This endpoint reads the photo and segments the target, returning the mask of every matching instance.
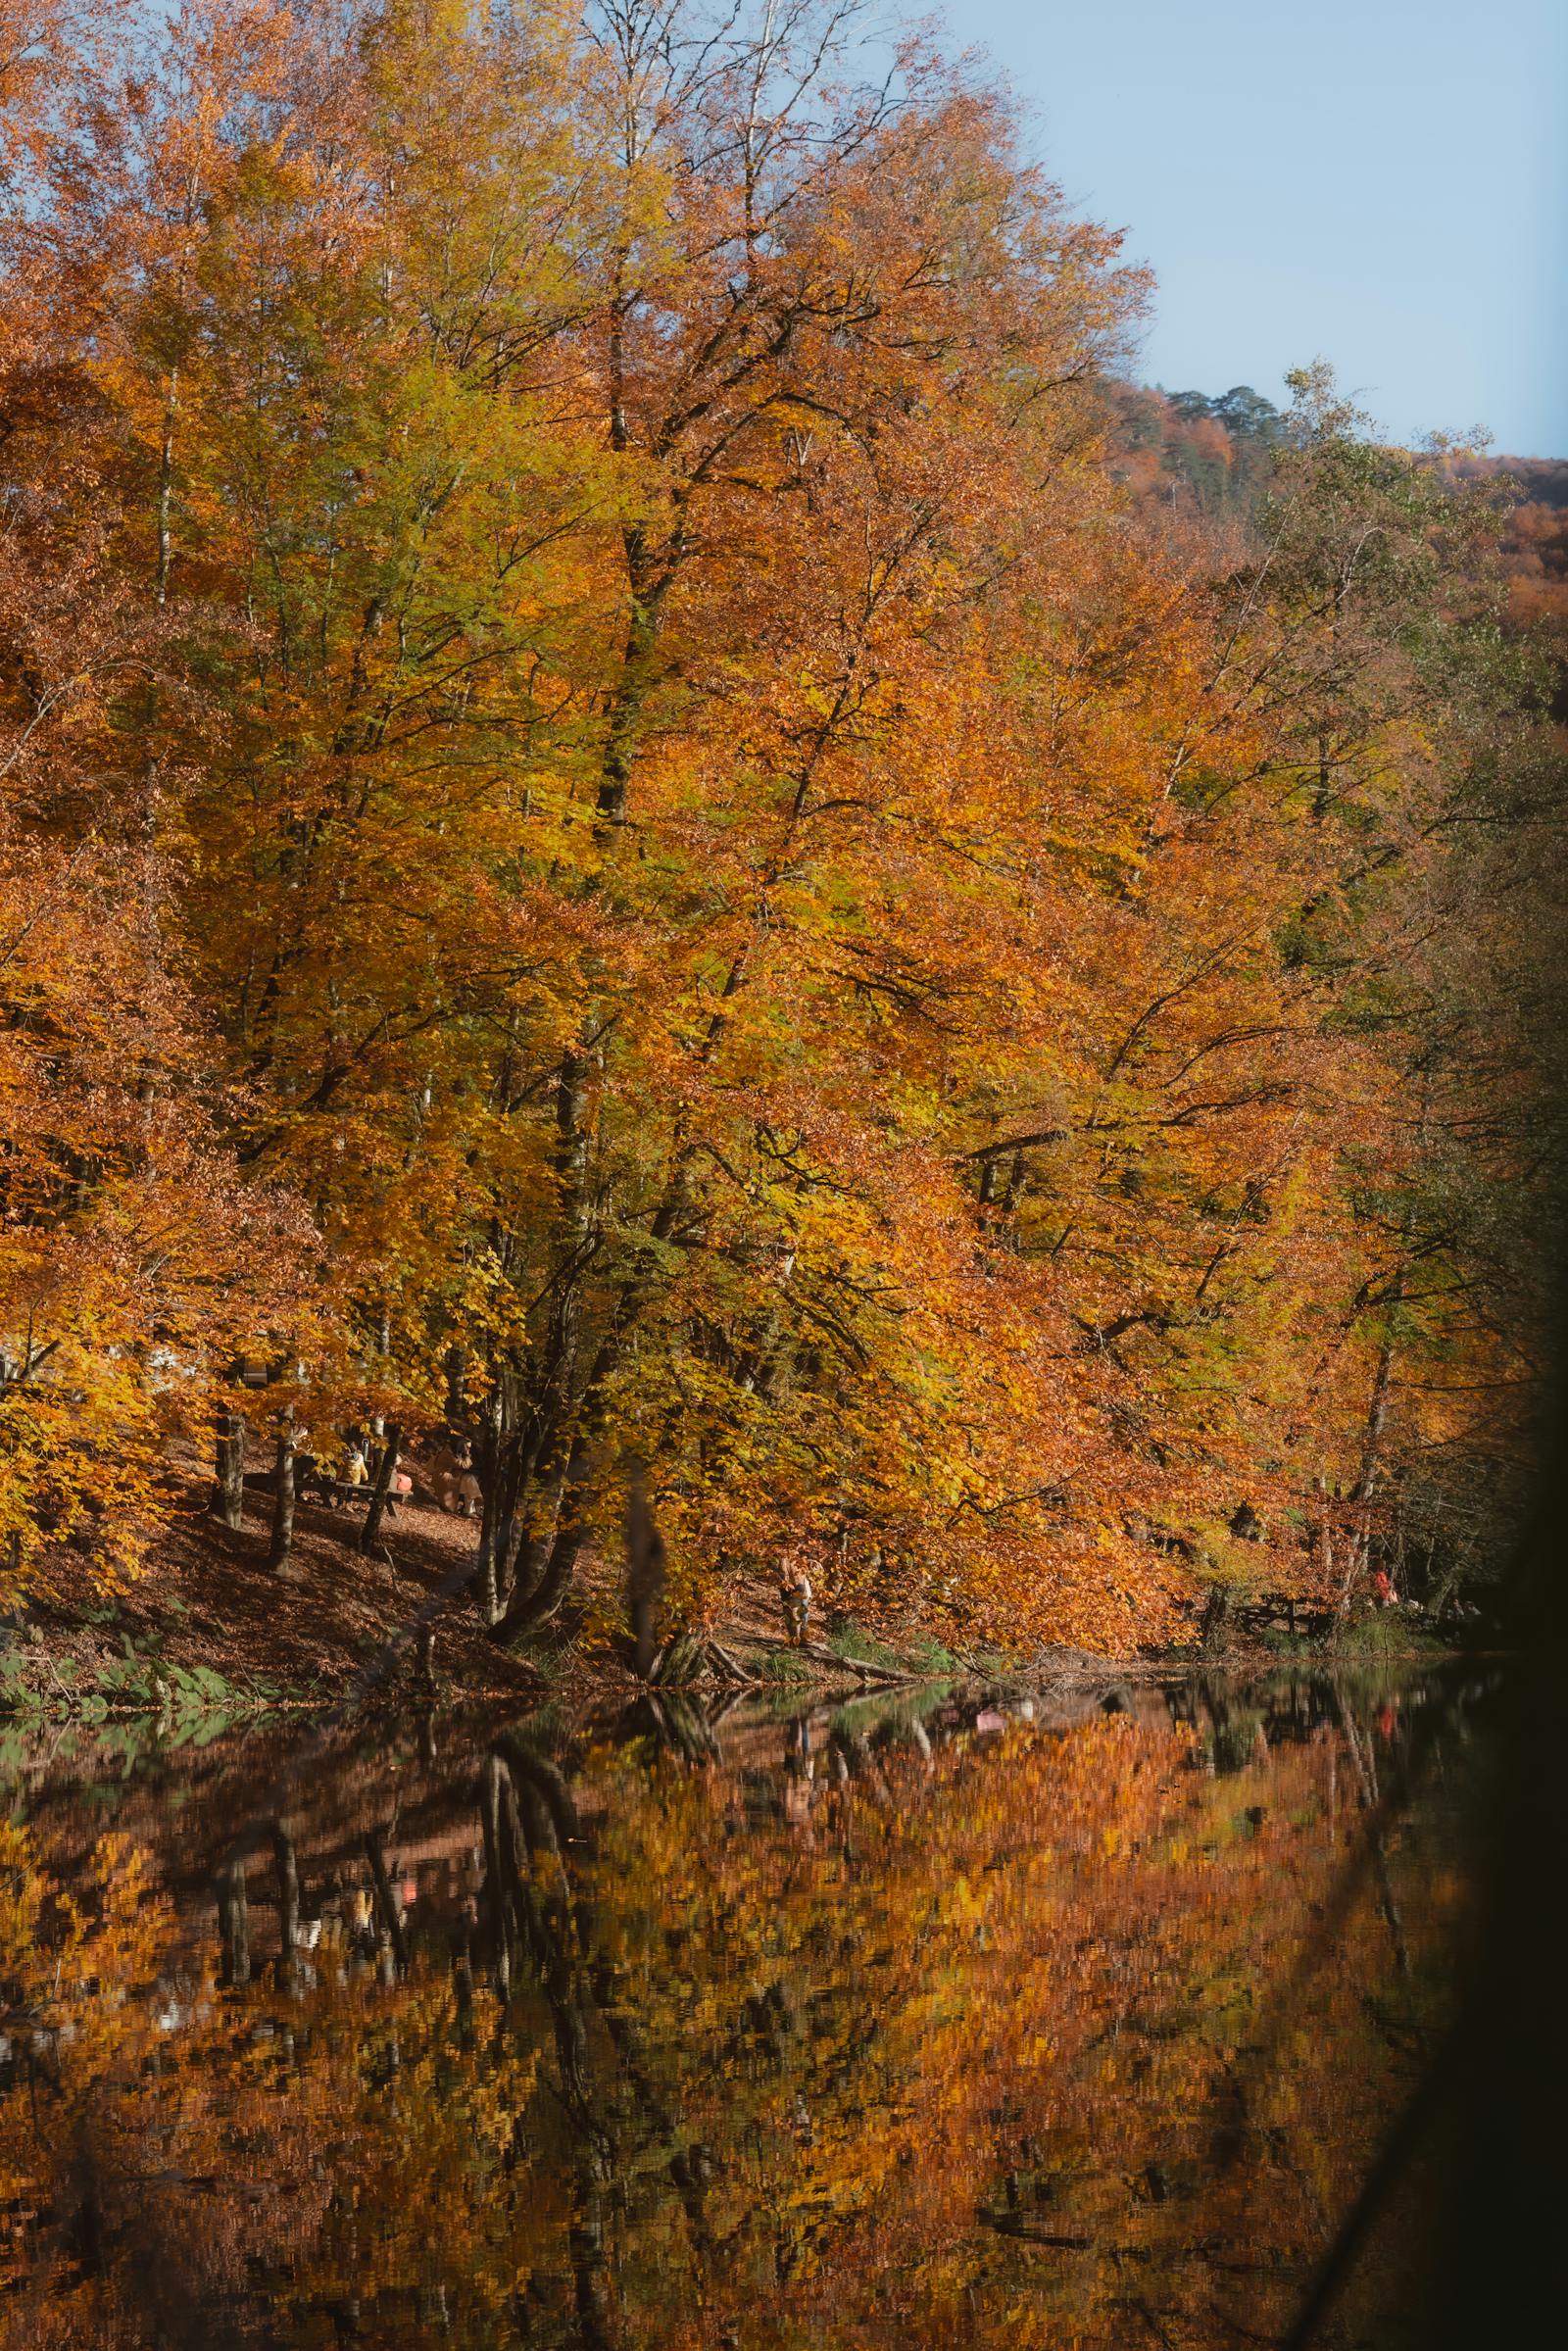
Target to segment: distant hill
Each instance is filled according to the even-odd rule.
[[[1501,551],[1509,586],[1507,614],[1517,626],[1548,623],[1568,651],[1568,460],[1500,459],[1457,459],[1450,462],[1453,472],[1463,478],[1494,478],[1514,483],[1522,497],[1510,514]]]
[[[1252,512],[1267,487],[1275,452],[1286,430],[1286,418],[1267,399],[1244,384],[1212,399],[1200,393],[1118,384],[1111,389],[1121,452],[1116,470],[1137,492],[1189,504],[1214,519],[1242,518]]]
[[[1123,384],[1110,386],[1119,451],[1115,471],[1139,496],[1184,506],[1214,521],[1243,522],[1254,512],[1268,487],[1274,456],[1289,426],[1283,413],[1250,386],[1239,385],[1218,396]],[[1546,622],[1568,642],[1568,461],[1503,458],[1456,457],[1443,461],[1456,478],[1494,480],[1514,498],[1499,552],[1508,585],[1507,618],[1519,628]]]

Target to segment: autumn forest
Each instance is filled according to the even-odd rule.
[[[736,1590],[797,1556],[834,1606],[950,1637],[1127,1655],[1173,1642],[1250,1592],[1285,1592],[1343,1617],[1384,1582],[1429,1606],[1488,1589],[1514,1543],[1538,1404],[1568,1160],[1562,1102],[1564,481],[1462,443],[1387,447],[1307,351],[1290,404],[1146,389],[1137,339],[1153,289],[1035,163],[1007,94],[919,33],[895,49],[850,0],[551,0],[523,11],[467,0],[0,0],[0,1564],[14,1604],[69,1560],[103,1592],[154,1578],[172,1528],[236,1516],[246,1475],[293,1494],[293,1458],[374,1429],[384,1463],[458,1446],[475,1487],[462,1605],[506,1649],[581,1600],[645,1494],[679,1620],[720,1626]],[[290,1536],[276,1511],[252,1572],[276,1578]]]

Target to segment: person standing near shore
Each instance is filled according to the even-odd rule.
[[[798,1550],[785,1553],[780,1570],[779,1586],[787,1637],[796,1646],[805,1645],[813,1592],[803,1556]]]

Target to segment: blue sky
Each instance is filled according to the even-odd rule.
[[[1394,438],[1484,423],[1506,454],[1568,457],[1568,0],[948,0],[950,34],[986,49],[1029,109],[1029,141],[1079,211],[1128,230],[1127,254],[1154,268],[1160,283],[1141,372],[1148,381],[1216,393],[1242,381],[1282,402],[1284,369],[1321,356]]]

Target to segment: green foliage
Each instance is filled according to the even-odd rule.
[[[1380,1661],[1445,1653],[1447,1643],[1400,1608],[1377,1609],[1351,1616],[1335,1632],[1329,1644],[1333,1653],[1361,1664],[1374,1665]]]
[[[1294,1634],[1280,1626],[1270,1626],[1260,1630],[1257,1637],[1259,1645],[1270,1654],[1284,1661],[1303,1660],[1321,1653],[1322,1643],[1299,1632]]]
[[[932,1633],[921,1633],[912,1640],[907,1648],[908,1660],[920,1674],[932,1676],[954,1676],[967,1670],[966,1661]]]
[[[762,1684],[779,1684],[799,1687],[819,1682],[822,1670],[813,1661],[791,1648],[776,1647],[765,1650],[752,1650],[747,1652],[747,1662],[754,1676]]]
[[[907,1661],[906,1656],[856,1622],[851,1620],[827,1633],[824,1645],[848,1662],[859,1662],[891,1668],[903,1667]]]

